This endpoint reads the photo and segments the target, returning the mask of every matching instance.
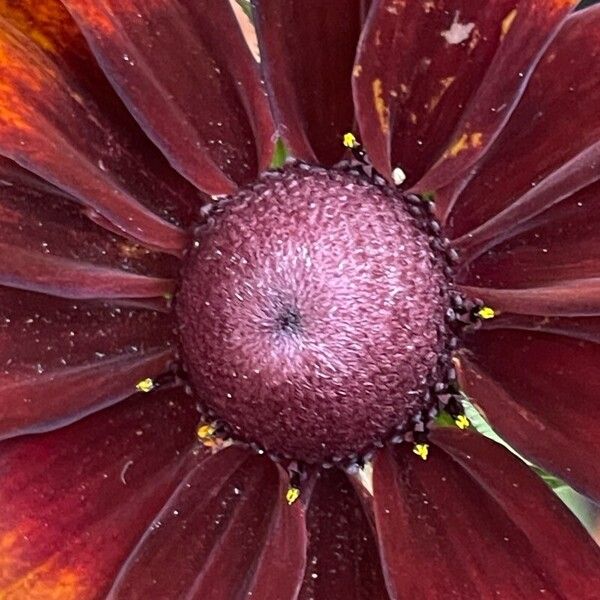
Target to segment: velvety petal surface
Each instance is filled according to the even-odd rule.
[[[552,316],[592,316],[600,314],[600,277],[577,279],[556,282],[550,285],[515,289],[505,289],[478,287],[460,285],[456,287],[467,297],[480,299],[486,304],[491,306],[498,312],[509,312],[517,314]]]
[[[536,217],[528,220],[513,229],[512,237],[494,246],[469,262],[458,274],[458,281],[469,285],[504,288],[522,288],[549,285],[575,279],[587,279],[600,276],[600,207],[597,200],[600,196],[600,180],[564,200],[549,207]],[[600,170],[600,159],[597,166]]]
[[[416,187],[417,191],[436,191],[460,171],[468,167],[498,133],[520,95],[540,50],[574,3],[562,0],[501,0],[494,2],[459,0],[441,3],[425,1],[401,2],[394,0],[380,0],[375,2],[362,36],[356,61],[353,84],[357,116],[363,140],[372,161],[379,171],[389,177],[392,169],[400,166],[407,176],[407,185],[414,184],[438,158],[440,163]]]
[[[203,457],[189,454],[198,416],[191,399],[180,391],[169,390],[142,397],[138,396],[56,432],[5,441],[0,446],[0,596],[9,600],[35,599],[90,600],[104,597],[121,565],[187,471]]]
[[[0,157],[0,284],[72,298],[129,297],[158,297],[173,293],[178,270],[178,261],[173,257],[153,252],[127,239],[110,233],[87,219],[80,207],[56,189],[6,159]]]
[[[515,229],[516,235],[482,253],[470,263],[463,264],[457,275],[457,279],[466,295],[480,298],[500,312],[504,311],[527,315],[588,317],[600,314],[600,246],[598,242],[598,227],[600,223],[600,212],[597,205],[600,183],[595,183],[559,203],[555,204],[534,218],[527,221]]]
[[[266,96],[261,85],[258,68],[243,37],[229,2],[205,0],[104,0],[92,3],[86,0],[66,0],[65,4],[76,19],[105,72],[138,122],[180,173],[208,193],[219,194],[234,192],[237,184],[253,180],[258,172],[269,165],[274,147],[274,128]]]
[[[474,165],[488,150],[498,137],[524,92],[534,69],[545,50],[579,0],[518,0],[509,12],[496,22],[496,36],[499,36],[500,43],[471,97],[465,103],[458,122],[447,147],[437,162],[417,185],[415,191],[439,191],[448,184],[452,184],[451,188],[460,187]],[[453,201],[453,196],[444,193],[437,199],[437,208],[440,218],[445,221]],[[470,6],[488,7],[499,3],[466,2]]]
[[[54,0],[45,0],[37,4],[4,2],[0,6],[1,31],[0,40],[0,152],[69,193],[131,237],[150,246],[176,253],[185,245],[186,235],[177,225],[181,222],[189,222],[194,204],[200,202],[200,194],[172,170],[126,112],[91,58],[84,41],[61,4]]]
[[[600,6],[574,13],[567,21],[545,53],[532,76],[520,102],[498,139],[473,169],[471,178],[466,184],[441,194],[440,203],[456,203],[448,223],[452,237],[459,237],[458,243],[464,254],[487,242],[506,239],[513,228],[600,179],[600,116],[597,108],[600,96]]]
[[[600,317],[552,317],[504,313],[497,316],[493,319],[482,323],[483,330],[488,331],[499,329],[514,329],[528,331],[552,333],[577,339],[600,343]]]
[[[339,0],[335,2],[280,0],[252,0],[262,61],[262,67],[273,106],[280,133],[296,158],[328,165],[339,160],[344,153],[343,134],[353,130],[354,116],[351,86],[351,74],[362,21],[367,3],[362,0]]]
[[[388,597],[383,579],[378,552],[372,528],[358,496],[346,475],[337,469],[322,470],[311,495],[307,515],[307,525],[309,540],[306,570],[299,600],[365,600],[369,599],[384,600]]]
[[[537,475],[504,448],[481,435],[452,428],[442,428],[431,433],[432,445],[427,462],[416,457],[406,445],[379,453],[374,465],[374,508],[385,575],[392,598],[462,599],[523,598],[593,598],[599,588],[600,553],[593,541],[568,510]]]
[[[498,433],[528,459],[565,480],[583,493],[600,501],[600,468],[596,459],[600,451],[600,379],[598,375],[598,362],[600,358],[600,346],[596,343],[562,335],[521,330],[498,329],[490,331],[480,331],[472,335],[458,361],[463,389]]]
[[[125,398],[135,393],[137,383],[144,379],[157,377],[166,371],[175,355],[173,321],[162,313],[108,304],[65,300],[0,286],[0,438],[56,428]]]
[[[287,474],[269,459],[251,454],[242,448],[231,448],[220,452],[202,463],[188,473],[155,520],[155,524],[147,530],[118,576],[108,598],[177,598],[223,600],[252,597],[277,600],[296,598],[304,567],[306,538],[302,502],[297,502],[289,507],[286,501]]]

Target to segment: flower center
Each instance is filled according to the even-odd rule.
[[[349,172],[319,169],[300,165],[264,175],[257,183],[222,201],[196,230],[194,246],[186,260],[177,306],[184,362],[192,388],[206,410],[226,422],[234,438],[250,442],[274,454],[311,463],[360,456],[389,437],[407,431],[430,405],[429,388],[444,377],[448,288],[443,261],[433,249],[418,217],[411,216],[403,196]]]

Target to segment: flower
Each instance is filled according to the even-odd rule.
[[[255,63],[228,3],[203,0],[0,0],[0,364],[0,596],[4,598],[359,598],[600,597],[600,551],[536,473],[502,446],[473,431],[462,409],[462,390],[515,450],[594,500],[599,500],[598,253],[595,199],[600,179],[599,60],[600,9],[594,7],[572,14],[575,0],[306,2],[254,0],[261,64]],[[298,161],[268,173],[278,133]],[[372,467],[372,491],[365,486],[364,465]]]

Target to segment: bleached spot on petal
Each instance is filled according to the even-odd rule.
[[[474,149],[481,147],[483,139],[483,135],[480,131],[468,134],[464,132],[452,145],[445,153],[443,157],[450,157],[454,158],[465,150]]]
[[[441,36],[444,37],[448,44],[454,45],[459,44],[469,39],[471,33],[475,27],[475,23],[462,23],[459,21],[460,17],[458,10],[455,14],[454,19],[449,29],[441,32]]]
[[[514,22],[517,15],[517,11],[518,10],[514,9],[509,12],[503,20],[501,24],[501,40],[503,39],[511,28]]]
[[[383,85],[381,79],[377,78],[372,83],[373,100],[375,109],[380,123],[380,127],[381,131],[384,135],[388,135],[390,130],[389,125],[389,109],[384,99],[383,90]]]

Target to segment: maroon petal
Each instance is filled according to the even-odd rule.
[[[177,170],[203,190],[212,194],[231,193],[237,185],[254,179],[258,171],[269,166],[274,146],[274,129],[266,97],[260,83],[258,68],[245,42],[229,3],[206,0],[162,0],[123,2],[116,0],[104,0],[91,3],[86,0],[66,0],[66,5],[80,26],[104,70],[136,119]]]
[[[514,329],[528,331],[552,333],[577,339],[600,343],[600,317],[553,317],[510,314],[506,313],[498,315],[494,318],[483,322],[482,326],[484,330],[507,329]]]
[[[0,158],[0,284],[72,298],[128,297],[132,298],[164,296],[173,292],[175,282],[167,277],[177,277],[178,261],[171,257],[155,253],[123,238],[110,234],[87,219],[76,204],[68,200],[58,191],[8,160]]]
[[[129,400],[56,432],[3,442],[0,446],[0,544],[2,551],[0,575],[0,598],[52,598],[90,600],[104,597],[121,565],[183,476],[202,456],[192,456],[186,450],[194,439],[194,427],[198,417],[191,399],[180,392],[171,390]]]
[[[571,279],[591,278],[600,275],[600,237],[598,233],[600,226],[600,212],[597,201],[600,190],[600,182],[596,182],[570,197],[552,206],[536,217],[514,227],[510,239],[493,246],[484,252],[477,250],[480,255],[463,268],[458,278],[462,283],[487,287],[509,288],[514,287],[518,288],[548,285]],[[462,251],[463,259],[468,259]]]
[[[600,357],[600,346],[596,343],[548,333],[501,329],[477,332],[468,341],[467,349],[461,352],[459,363],[462,386],[496,431],[522,454],[540,466],[568,481],[574,487],[590,497],[600,500],[600,467],[596,458],[600,450],[600,379],[597,374]]]
[[[424,2],[397,2],[393,0],[382,0],[375,3],[362,36],[354,72],[354,94],[361,134],[371,159],[379,171],[389,176],[392,168],[400,166],[408,176],[408,184],[416,182],[441,154],[454,132],[465,106],[478,88],[491,61],[503,45],[502,19],[510,19],[518,2],[514,0],[487,2],[453,0],[444,3]]]
[[[541,59],[520,102],[500,136],[473,170],[473,176],[463,188],[449,220],[449,225],[454,237],[463,236],[460,243],[467,248],[475,247],[497,236],[504,240],[512,228],[600,178],[600,117],[597,107],[600,102],[600,7],[595,7],[578,13],[569,18]],[[456,193],[440,200],[453,203]]]
[[[339,469],[323,470],[311,495],[307,516],[307,525],[309,537],[306,572],[298,600],[359,600],[370,598],[381,600],[388,598],[381,570],[379,556],[372,529],[357,495],[347,477]]]
[[[498,312],[509,312],[519,314],[553,316],[589,316],[600,315],[600,277],[585,278],[554,282],[550,285],[517,289],[500,289],[460,285],[456,287],[467,297],[480,299],[485,303],[491,306]]]
[[[476,433],[463,433],[453,427],[433,431],[430,438],[441,447],[432,447],[427,461],[420,460],[406,447],[379,453],[374,466],[374,509],[386,579],[392,598],[496,598],[592,598],[599,588],[600,553],[594,543],[561,502],[531,470],[501,446]]]
[[[297,158],[329,165],[339,160],[345,151],[342,142],[343,134],[352,130],[354,119],[351,86],[351,73],[361,26],[361,13],[364,9],[362,0],[339,0],[335,2],[296,2],[292,0],[252,0],[263,68],[281,134]]]
[[[72,195],[91,209],[98,212],[125,233],[149,246],[176,253],[186,244],[186,234],[171,222],[180,217],[190,219],[192,202],[200,196],[172,172],[112,96],[107,85],[93,81],[85,74],[81,76],[72,70],[72,64],[33,27],[33,31],[23,25],[12,4],[0,7],[1,30],[0,49],[3,57],[0,74],[3,83],[0,94],[0,152]],[[64,10],[55,1],[47,0],[44,11],[38,10],[38,15],[52,15],[54,10]],[[79,39],[65,31],[68,40],[78,48]],[[95,69],[86,63],[90,71]]]
[[[153,378],[165,372],[175,355],[171,320],[158,312],[121,308],[110,304],[74,302],[14,289],[0,287],[1,318],[0,327],[0,438],[55,428],[134,394],[137,383],[147,378]]]
[[[518,0],[508,12],[495,22],[496,32],[495,36],[499,36],[500,42],[483,77],[477,81],[477,88],[468,100],[446,150],[436,164],[415,187],[419,191],[437,191],[452,182],[460,182],[468,173],[473,164],[482,157],[498,137],[524,92],[533,71],[544,51],[578,0]],[[444,221],[451,206],[451,198],[443,194],[438,200],[438,214]],[[497,3],[467,2],[466,4],[484,6]],[[528,173],[519,159],[519,165],[522,173]]]
[[[269,459],[253,455],[240,448],[231,448],[220,452],[191,471],[182,482],[157,517],[154,526],[148,529],[120,573],[110,594],[110,598],[210,598],[215,600],[252,597],[279,600],[295,598],[301,580],[305,557],[305,530],[302,504],[298,502],[291,506],[286,504],[287,475]]]

